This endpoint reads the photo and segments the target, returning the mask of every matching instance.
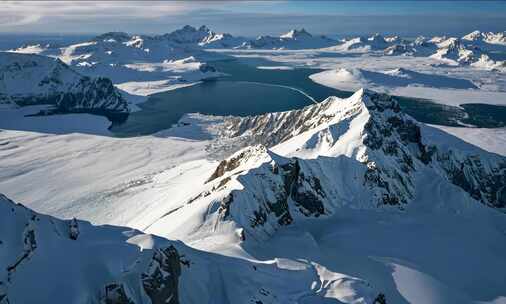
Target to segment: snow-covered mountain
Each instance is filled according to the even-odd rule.
[[[197,29],[197,28],[187,25],[182,28],[162,36],[173,42],[181,44],[189,44],[198,45],[205,48],[232,48],[241,45],[246,39],[239,37],[235,37],[230,34],[226,33],[218,33],[211,31],[208,27],[203,25]]]
[[[214,210],[212,216],[208,215],[216,230],[229,221],[233,221],[240,229],[241,239],[269,239],[279,227],[289,225],[298,219],[328,217],[343,207],[365,209],[388,208],[403,210],[413,205],[423,205],[464,211],[468,205],[484,205],[501,210],[505,210],[506,158],[486,152],[437,130],[419,123],[401,111],[394,97],[365,90],[360,90],[349,99],[331,97],[320,103],[298,110],[268,114],[251,117],[225,117],[221,126],[212,126],[213,132],[219,136],[231,140],[230,145],[240,145],[248,147],[223,160],[209,176],[207,185],[186,204],[208,206],[208,210]],[[432,193],[429,201],[419,198],[436,183],[439,190]],[[160,220],[167,223],[171,218],[180,216],[177,211]],[[423,183],[432,180],[430,186]]]
[[[79,74],[64,63],[58,59],[30,54],[21,54],[5,52],[0,52],[0,99],[4,102],[11,102],[21,106],[31,105],[48,104],[56,106],[56,112],[71,113],[86,112],[106,115],[113,120],[120,120],[125,118],[129,111],[128,104],[109,79],[100,77],[92,78]]]
[[[203,40],[199,42],[199,45],[205,48],[221,48],[225,49],[230,48],[235,48],[243,44],[246,40],[245,38],[232,36],[231,34],[225,33],[220,34],[212,32],[210,34],[203,39]]]
[[[165,38],[176,43],[185,44],[197,44],[205,40],[208,36],[212,35],[211,30],[206,26],[202,26],[198,28],[189,25],[185,25],[185,26],[170,33],[164,35]]]
[[[176,60],[185,58],[191,56],[197,57],[204,54],[197,45],[209,35],[208,28],[203,28],[197,29],[187,26],[181,29],[168,34],[155,36],[137,35],[132,35],[124,33],[107,33],[96,37],[90,41],[79,44],[69,46],[61,49],[61,59],[69,64],[78,65],[93,65],[99,63],[111,63],[115,64],[130,63],[138,61],[143,62],[160,62],[166,60]]]
[[[477,60],[478,54],[480,52],[479,48],[469,49],[464,46],[458,38],[449,38],[441,42],[437,43],[438,50],[430,57],[442,60],[447,60],[463,64],[469,64]]]
[[[198,81],[202,79],[214,77],[218,75],[214,69],[209,69],[208,60],[224,59],[224,55],[205,51],[203,46],[218,47],[232,41],[229,36],[225,35],[220,36],[204,26],[197,29],[190,26],[186,26],[168,34],[151,36],[147,35],[133,35],[122,32],[111,32],[102,34],[87,41],[69,45],[56,47],[35,45],[16,49],[10,51],[18,53],[33,53],[58,58],[80,73],[89,76],[101,76],[109,78],[116,84],[130,82],[163,81],[173,84]],[[191,62],[187,61],[191,58]]]
[[[491,32],[481,32],[476,30],[462,37],[463,41],[464,40],[475,42],[479,42],[482,41],[487,43],[494,44],[502,45],[506,45],[506,32],[499,32],[495,33]]]
[[[506,62],[493,60],[490,54],[484,49],[490,49],[490,47],[485,46],[489,43],[478,43],[486,40],[472,40],[468,37],[468,39],[449,38],[436,44],[438,48],[436,52],[432,55],[430,57],[452,64],[459,65],[469,65],[481,68],[491,69],[498,68],[502,68],[506,66]],[[467,41],[473,41],[470,43]]]
[[[503,40],[503,33],[483,33],[479,31],[475,31],[460,38],[443,36],[441,37],[437,36],[430,39],[419,37],[413,41],[406,40],[392,44],[384,49],[384,55],[391,55],[427,56],[452,65],[470,65],[474,67],[486,69],[501,69],[505,67],[505,61],[494,55],[497,51],[501,52],[505,50]]]
[[[97,227],[78,220],[63,221],[33,212],[2,197],[0,201],[0,231],[11,231],[7,236],[0,236],[0,262],[1,300],[26,303],[54,301],[55,296],[63,302],[83,301],[93,303],[107,299],[108,303],[150,303],[303,303],[417,303],[424,303],[433,296],[445,304],[461,298],[466,303],[494,299],[501,295],[504,260],[504,216],[501,212],[505,207],[506,159],[466,143],[443,132],[417,122],[400,110],[395,98],[361,89],[348,99],[331,98],[303,109],[248,117],[209,117],[201,115],[188,115],[169,133],[180,134],[198,127],[215,138],[208,147],[243,148],[219,161],[195,160],[173,166],[143,180],[139,179],[103,194],[95,202],[89,197],[71,203],[89,214],[115,213],[121,207],[121,217],[132,218],[132,226],[168,239],[181,239],[192,247],[127,228],[107,226]],[[37,283],[49,273],[55,274],[51,285]],[[427,289],[429,296],[409,293]],[[5,146],[18,143],[14,134]],[[58,208],[65,209],[73,207],[64,202]],[[121,141],[115,140],[113,151],[117,150]],[[32,293],[23,292],[27,286],[31,286]],[[116,196],[121,204],[111,203]],[[192,144],[179,140],[178,145]]]
[[[337,44],[337,41],[324,36],[314,36],[302,28],[301,30],[294,29],[277,37],[266,35],[260,36],[253,40],[245,42],[237,48],[252,49],[305,49],[322,48],[331,46]]]
[[[145,35],[134,35],[122,32],[110,32],[99,35],[87,41],[66,46],[56,45],[27,45],[11,51],[19,53],[35,53],[59,58],[70,65],[83,66],[92,66],[98,64],[120,64],[138,62],[161,62],[165,60],[180,60],[190,56],[212,58],[214,54],[203,52],[202,47],[216,48],[221,47],[233,47],[241,44],[242,40],[229,34],[217,34],[205,26],[198,28],[187,25],[167,34],[153,36]]]
[[[78,134],[59,135],[14,129],[0,130],[0,189],[36,211],[24,207],[0,195],[0,304],[17,303],[347,303],[352,304],[419,303],[501,303],[504,299],[504,278],[506,243],[506,157],[489,153],[435,128],[420,123],[402,112],[395,97],[362,89],[347,99],[331,97],[302,109],[247,117],[221,117],[187,113],[175,127],[152,135],[125,139]],[[128,106],[109,80],[80,75],[114,75],[114,83],[128,81],[152,85],[155,79],[182,84],[219,74],[207,60],[219,58],[206,48],[233,48],[242,38],[187,26],[167,35],[149,36],[110,32],[78,44],[57,47],[38,45],[15,52],[36,52],[57,58],[0,52],[0,101],[25,104],[52,103],[62,112],[128,113]],[[334,81],[373,88],[406,88],[465,92],[461,96],[475,96],[482,83],[479,78],[489,71],[475,71],[472,66],[497,66],[484,56],[502,45],[490,43],[490,34],[475,33],[462,38],[437,37],[412,41],[377,35],[338,42],[323,40],[300,29],[278,37],[264,38],[258,49],[303,49],[329,42],[331,47],[309,52],[253,52],[275,57],[285,64],[305,60],[300,66],[327,59],[326,70],[310,76],[316,82],[337,88]],[[385,54],[424,57],[435,54],[432,58],[380,57]],[[360,52],[346,56],[326,54],[331,51]],[[75,216],[96,223],[120,226],[97,226],[71,217]],[[437,60],[462,66],[455,68],[437,64]],[[248,51],[227,50],[241,56]],[[492,34],[496,42],[501,40],[500,34]],[[502,74],[492,72],[500,82]],[[476,77],[465,77],[470,70]]]
[[[0,231],[10,231],[1,235],[0,244],[0,303],[107,303],[111,304],[170,303],[288,303],[309,299],[315,304],[331,299],[348,303],[384,303],[374,301],[384,297],[363,280],[330,271],[318,264],[301,261],[278,260],[258,262],[199,251],[186,246],[181,242],[171,241],[125,227],[105,226],[94,226],[87,222],[74,219],[64,220],[40,214],[12,201],[0,194]],[[40,284],[50,278],[51,284]]]
[[[386,38],[381,35],[377,33],[369,37],[355,37],[347,39],[344,39],[339,43],[334,46],[328,48],[327,50],[339,51],[346,52],[352,51],[353,52],[372,52],[385,50],[395,45],[399,44],[404,43],[404,40],[399,37],[390,37]]]

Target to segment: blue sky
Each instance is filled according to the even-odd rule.
[[[506,1],[404,1],[397,1],[207,1],[203,2],[191,1],[109,1],[2,1],[0,8],[0,33],[99,33],[109,31],[124,31],[136,33],[165,33],[186,24],[198,26],[204,24],[219,32],[229,32],[236,35],[253,36],[260,34],[279,34],[293,28],[305,27],[309,31],[315,33],[340,36],[378,32],[386,34],[396,33],[404,35],[461,34],[477,29],[488,31],[506,31]]]

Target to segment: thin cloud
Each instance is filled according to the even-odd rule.
[[[182,2],[152,1],[2,1],[0,8],[0,27],[18,27],[24,25],[37,23],[46,20],[62,19],[67,20],[71,19],[81,22],[89,20],[109,18],[117,18],[121,19],[128,18],[146,19],[153,18],[158,18],[177,15],[190,12],[196,9],[208,8],[216,7],[217,3],[201,2]]]

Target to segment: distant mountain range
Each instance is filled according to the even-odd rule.
[[[397,97],[361,88],[347,99],[332,97],[300,109],[245,117],[186,114],[177,125],[148,139],[86,139],[93,154],[107,144],[115,159],[122,152],[117,143],[133,143],[143,151],[127,161],[135,165],[123,168],[123,158],[113,164],[120,167],[113,175],[145,166],[152,154],[170,134],[182,135],[172,142],[175,154],[162,157],[160,169],[137,179],[121,180],[99,195],[79,197],[68,194],[55,208],[61,211],[86,210],[88,215],[107,213],[144,230],[109,225],[99,226],[75,218],[61,219],[39,213],[0,195],[0,304],[33,303],[101,303],[112,304],[171,303],[241,303],[264,304],[298,303],[375,304],[408,303],[499,303],[503,300],[506,241],[506,157],[485,151],[402,113]],[[65,46],[28,46],[0,54],[0,103],[10,106],[50,105],[38,115],[57,113],[90,113],[103,115],[116,122],[127,118],[131,110],[125,93],[114,86],[121,80],[147,81],[142,73],[159,73],[165,80],[183,84],[220,75],[210,62],[224,58],[210,48],[235,48],[239,52],[259,49],[279,51],[312,48],[330,52],[372,52],[379,55],[428,56],[444,64],[500,69],[505,63],[491,59],[488,53],[505,46],[504,34],[474,32],[461,38],[436,37],[411,40],[376,35],[339,41],[295,29],[278,37],[264,36],[251,40],[213,32],[206,27],[187,27],[159,36],[132,35],[119,32],[107,33],[81,43]],[[0,141],[1,158],[8,161],[6,176],[16,184],[36,166],[39,180],[47,176],[44,165],[54,161],[57,174],[63,176],[92,162],[80,149],[81,135],[19,135],[15,130]],[[321,72],[328,76],[360,82],[392,83],[402,86],[430,84],[452,89],[476,89],[472,81],[429,75],[400,68],[381,73],[360,69],[342,69]],[[69,155],[77,158],[73,166],[60,165],[55,159],[68,157],[70,148],[60,144],[58,157],[45,158],[32,148],[49,143],[48,138],[76,145]],[[111,176],[100,170],[86,172],[88,182],[106,183]],[[200,159],[182,160],[192,148]],[[19,165],[11,165],[9,160],[24,152]],[[55,195],[58,188],[48,187],[46,195]],[[113,198],[121,200],[121,209],[112,203]],[[38,179],[28,187],[43,187]],[[189,134],[203,136],[197,139],[183,137]],[[201,139],[201,147],[189,147]]]

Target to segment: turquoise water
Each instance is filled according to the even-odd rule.
[[[270,112],[283,111],[301,108],[332,95],[344,97],[349,96],[350,92],[342,92],[312,82],[307,76],[322,70],[310,69],[280,70],[267,70],[257,69],[256,65],[272,65],[272,62],[256,60],[227,61],[215,62],[212,65],[229,76],[184,88],[152,95],[147,102],[140,105],[141,111],[132,113],[126,122],[122,125],[113,127],[112,131],[121,136],[132,136],[150,134],[170,127],[178,121],[183,114],[196,112],[205,114],[247,116]]]
[[[297,91],[279,86],[237,81],[206,81],[204,83],[168,92],[153,95],[146,103],[140,105],[142,110],[131,114],[126,123],[111,130],[121,136],[132,136],[150,134],[168,128],[179,120],[184,113],[192,113],[197,112],[206,114],[223,115],[237,115],[242,116],[260,114],[267,112],[284,111],[303,107],[312,103],[312,99]]]
[[[305,68],[286,70],[276,70],[258,69],[257,66],[279,66],[279,64],[260,59],[242,59],[238,60],[214,62],[213,65],[219,70],[230,75],[189,87],[152,95],[147,102],[140,105],[141,111],[132,113],[124,124],[112,127],[112,131],[119,136],[133,136],[151,134],[161,130],[169,128],[179,120],[183,114],[197,112],[205,114],[246,116],[278,111],[297,109],[323,100],[329,96],[348,97],[353,93],[329,88],[315,83],[307,77],[322,70]],[[427,123],[451,126],[459,126],[459,121],[482,127],[500,127],[506,125],[506,107],[477,104],[467,105],[463,108],[441,105],[427,100],[399,97],[400,107],[407,113],[419,121]]]

